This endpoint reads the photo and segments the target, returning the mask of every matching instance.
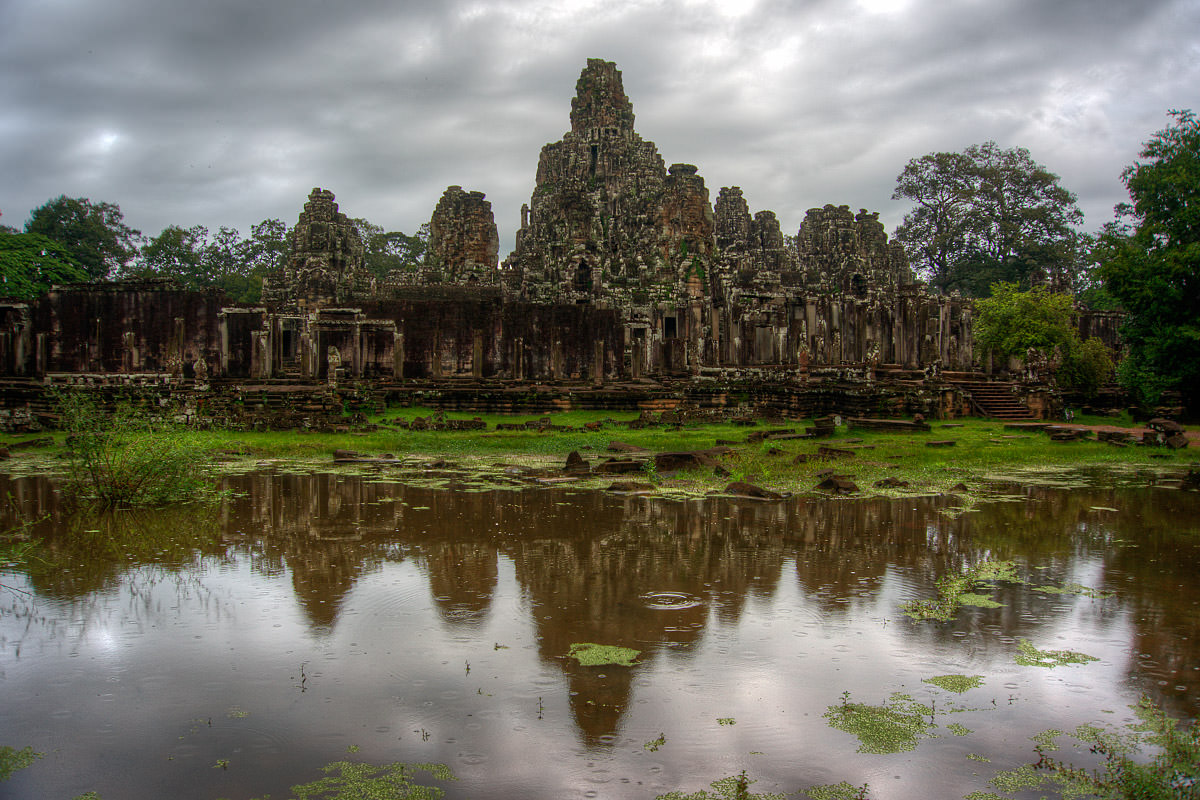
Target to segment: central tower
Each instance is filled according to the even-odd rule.
[[[713,237],[712,213],[707,192],[694,167],[675,164],[668,173],[654,143],[642,139],[634,130],[634,112],[615,63],[590,58],[577,82],[570,114],[571,130],[559,141],[542,147],[531,203],[522,208],[522,223],[506,267],[524,298],[532,301],[640,305],[677,298],[692,274],[705,274],[704,266],[692,269],[692,261],[711,256]]]

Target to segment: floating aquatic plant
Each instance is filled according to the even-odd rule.
[[[646,751],[655,752],[666,743],[665,734],[660,732],[658,737],[645,743],[643,746]]]
[[[984,561],[957,574],[946,575],[937,582],[938,595],[936,599],[908,602],[902,608],[903,613],[917,620],[932,619],[943,621],[950,621],[962,605],[989,607],[1001,607],[987,596],[974,593],[970,591],[981,583],[994,581],[1019,582],[1015,564],[1010,561]]]
[[[972,593],[965,593],[959,596],[958,601],[959,605],[982,608],[1001,608],[1002,604],[996,601],[987,595]]]
[[[1028,640],[1022,639],[1018,645],[1017,663],[1024,666],[1037,666],[1051,668],[1064,665],[1086,663],[1100,659],[1080,652],[1068,650],[1038,650]]]
[[[575,643],[570,646],[568,657],[574,658],[583,666],[603,666],[608,665],[633,666],[635,660],[640,654],[639,650],[612,645],[607,645],[591,643]]]
[[[8,779],[16,771],[30,766],[37,760],[43,757],[42,753],[35,752],[31,746],[18,750],[8,746],[0,746],[0,781]]]
[[[935,725],[932,720],[933,709],[916,701],[908,695],[898,693],[892,695],[887,702],[877,706],[849,702],[847,693],[843,703],[829,707],[823,716],[829,721],[830,726],[856,736],[860,742],[859,753],[885,754],[914,750],[922,737],[929,737]]]
[[[438,781],[452,781],[456,779],[446,764],[409,764],[398,762],[380,766],[360,762],[338,761],[321,768],[328,776],[317,781],[291,787],[294,800],[365,800],[369,798],[384,800],[435,800],[446,794],[441,788],[414,782],[414,773],[425,772]]]
[[[777,793],[749,793],[749,786],[756,782],[748,778],[744,769],[739,775],[728,777],[715,781],[709,785],[716,791],[710,792],[706,790],[686,794],[677,791],[657,796],[656,800],[786,800],[786,795]]]
[[[865,800],[870,785],[864,784],[861,788],[844,781],[836,784],[814,786],[803,792],[814,800]]]
[[[1106,599],[1115,596],[1113,592],[1106,592],[1090,587],[1075,583],[1069,583],[1061,587],[1053,586],[1040,586],[1034,587],[1035,591],[1048,594],[1067,595],[1076,595],[1085,596],[1094,599]]]
[[[951,733],[957,736],[966,736],[973,732],[972,730],[958,723],[950,723],[947,727]]]
[[[984,681],[983,676],[970,676],[959,674],[950,674],[924,679],[923,682],[931,684],[947,691],[960,694],[972,689],[982,686]]]
[[[1051,789],[1064,798],[1100,797],[1105,798],[1193,798],[1200,781],[1200,722],[1182,726],[1144,696],[1132,709],[1139,721],[1120,729],[1109,726],[1081,725],[1069,736],[1104,760],[1097,769],[1082,769],[1050,757],[1045,753],[1057,748],[1054,738],[1065,734],[1055,729],[1034,736],[1039,758],[1037,762],[997,773],[990,782],[992,787],[1007,793]],[[975,792],[966,796],[966,800],[1008,800],[1000,795],[989,792]],[[1135,759],[1146,747],[1152,748],[1152,757]]]

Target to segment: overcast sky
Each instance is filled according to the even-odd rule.
[[[312,186],[334,190],[342,211],[394,230],[415,232],[449,184],[487,193],[499,225],[502,257],[511,249],[521,204],[530,200],[540,148],[567,132],[575,81],[590,56],[618,63],[641,137],[655,142],[666,163],[696,163],[713,199],[721,186],[740,185],[752,210],[775,209],[786,232],[795,233],[807,208],[832,203],[878,210],[890,233],[909,207],[889,198],[908,159],[995,139],[1002,147],[1023,146],[1078,196],[1090,232],[1112,218],[1112,205],[1126,199],[1119,175],[1149,136],[1168,124],[1168,108],[1200,108],[1200,0],[641,0],[372,0],[0,0],[0,223],[21,228],[32,209],[61,194],[119,203],[128,224],[152,236],[168,224],[249,227],[272,216],[293,225]]]

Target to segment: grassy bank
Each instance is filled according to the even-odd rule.
[[[611,456],[609,444],[617,441],[652,452],[704,450],[725,444],[733,450],[718,460],[728,475],[710,468],[664,476],[650,470],[621,478],[655,482],[661,489],[691,492],[718,489],[738,479],[781,492],[808,493],[831,472],[851,480],[866,494],[932,493],[974,491],[983,481],[1007,477],[1048,483],[1095,482],[1172,470],[1180,472],[1199,458],[1191,449],[1172,451],[1164,448],[1118,447],[1095,440],[1054,442],[1044,433],[1007,430],[1001,423],[978,419],[932,422],[930,432],[879,432],[842,425],[830,438],[746,441],[753,433],[790,428],[801,434],[811,422],[804,420],[748,426],[727,422],[629,427],[637,416],[568,411],[546,417],[558,430],[497,430],[497,423],[522,423],[539,417],[482,416],[486,431],[409,431],[395,421],[432,417],[432,409],[394,409],[372,421],[380,426],[373,431],[334,433],[205,431],[181,431],[170,434],[209,452],[220,470],[241,471],[267,463],[307,470],[331,468],[334,450],[351,450],[370,456],[389,454],[403,462],[383,471],[401,480],[429,470],[423,462],[439,458],[467,471],[493,472],[508,465],[549,471],[562,467],[570,451],[577,451],[592,464]],[[62,473],[62,435],[48,448],[15,450],[5,469],[15,473]],[[1084,417],[1073,424],[1133,425],[1130,420]],[[609,475],[585,479],[584,484],[606,486],[615,478]],[[819,457],[820,447],[844,451],[829,458]],[[876,482],[887,479],[908,486],[875,487]],[[473,415],[449,413],[445,420],[472,419]],[[952,445],[933,447],[929,443],[953,441]],[[4,437],[10,443],[31,437]]]

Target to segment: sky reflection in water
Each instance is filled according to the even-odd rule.
[[[253,475],[230,479],[240,497],[213,511],[182,508],[97,521],[47,520],[49,563],[3,576],[0,597],[0,722],[9,746],[31,745],[47,757],[0,785],[0,797],[70,797],[94,789],[106,798],[286,796],[289,785],[319,778],[318,767],[334,760],[446,762],[461,780],[445,786],[449,797],[652,797],[676,788],[692,791],[743,769],[759,780],[753,790],[791,792],[820,783],[869,782],[876,798],[958,797],[984,786],[992,773],[1033,758],[1029,736],[1046,729],[1129,719],[1127,705],[1146,691],[1178,717],[1200,713],[1200,539],[1197,495],[1154,489],[1100,491],[1029,489],[961,516],[944,513],[953,499],[758,502],[717,500],[682,503],[561,490],[455,493],[331,475]],[[909,752],[872,756],[821,716],[847,692],[854,702],[879,704],[898,691],[935,706],[936,735]],[[993,594],[1001,609],[963,608],[950,623],[911,621],[899,611],[905,601],[933,596],[935,580],[950,570],[988,557],[1016,561],[1029,584],[1001,584]],[[635,667],[582,667],[565,656],[577,641],[619,645],[642,651]],[[1078,649],[1100,661],[1051,669],[1019,666],[1014,659],[1021,638],[1042,649]],[[29,514],[56,513],[44,484],[21,478],[5,485]],[[958,696],[921,681],[950,673],[983,675],[983,686]],[[1109,599],[1039,593],[1034,586],[1074,584],[1116,594]]]

